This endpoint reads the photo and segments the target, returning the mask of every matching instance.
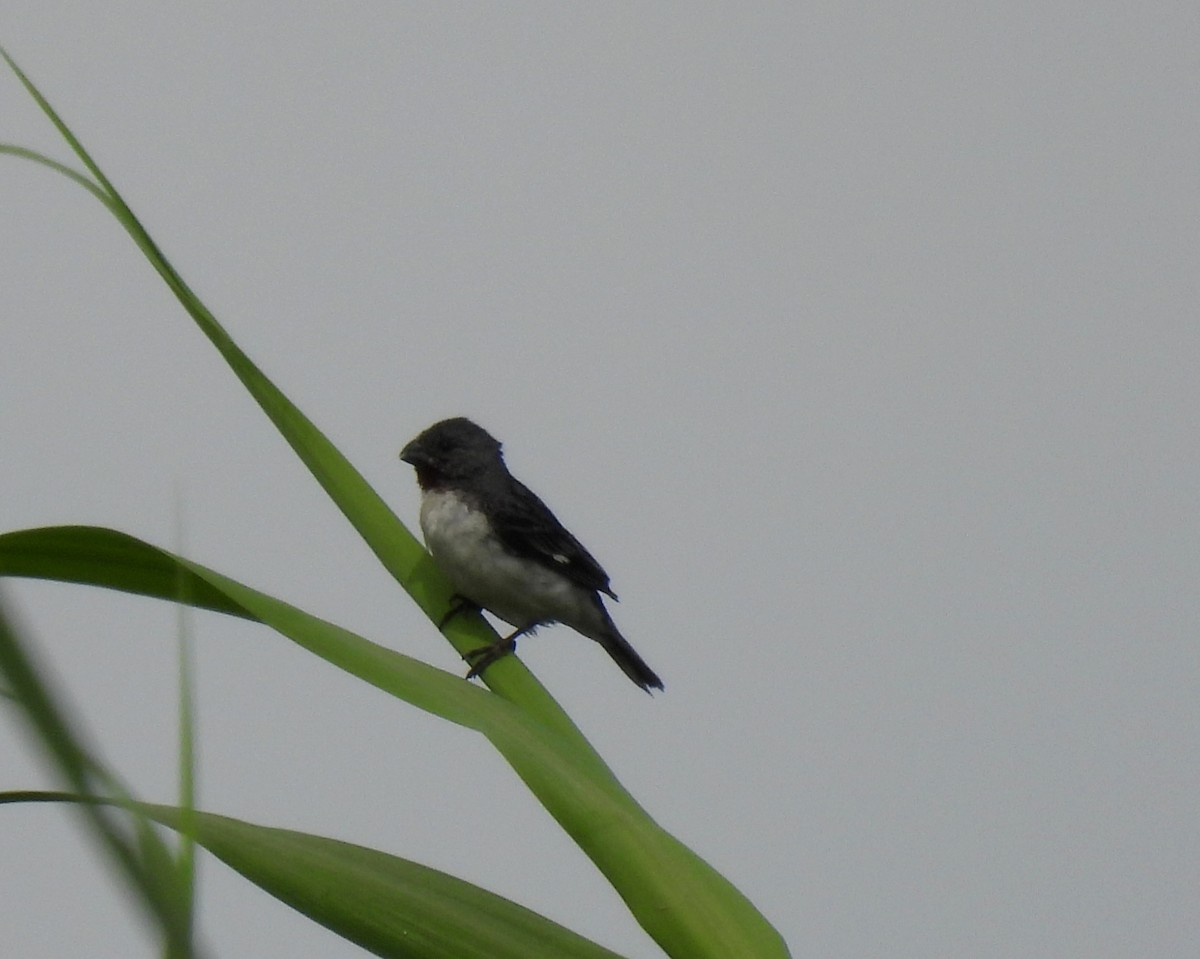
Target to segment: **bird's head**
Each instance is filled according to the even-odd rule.
[[[424,490],[476,477],[503,464],[501,444],[485,430],[463,416],[437,422],[421,433],[401,450],[400,459],[415,468],[419,485]]]

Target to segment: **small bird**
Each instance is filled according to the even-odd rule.
[[[470,420],[460,417],[437,422],[407,444],[399,458],[414,467],[421,492],[420,523],[429,552],[457,591],[458,601],[439,626],[465,609],[485,609],[517,628],[510,635],[465,655],[472,667],[468,679],[516,648],[516,640],[543,625],[561,622],[600,644],[631,680],[644,690],[663,689],[662,682],[618,631],[601,598],[601,592],[616,600],[605,571],[534,493],[511,475],[503,459],[500,442]]]

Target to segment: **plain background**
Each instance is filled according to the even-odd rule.
[[[1183,957],[1200,942],[1200,698],[1197,387],[1200,206],[1200,24],[1194,3],[574,4],[9,2],[0,14],[0,39],[54,102],[195,289],[243,346],[414,526],[418,491],[398,448],[436,418],[469,414],[505,442],[510,465],[600,558],[622,598],[615,618],[668,687],[645,697],[590,643],[560,627],[522,644],[522,654],[654,816],[739,884],[802,957]],[[0,162],[0,529],[80,522],[114,527],[171,548],[394,647],[457,671],[455,655],[373,561],[101,205],[59,176],[7,157]],[[262,628],[195,615],[202,808],[363,843],[441,868],[503,893],[635,959],[659,955],[606,885],[482,741],[350,680]],[[106,758],[149,800],[174,797],[175,611],[159,603],[59,585],[17,583],[9,591]],[[9,806],[0,811],[0,942],[12,957],[155,955],[155,949],[64,810]],[[202,865],[201,936],[215,956],[339,957],[362,954],[209,860]],[[15,80],[0,76],[0,139],[69,155]],[[47,784],[9,709],[0,728],[0,789]]]

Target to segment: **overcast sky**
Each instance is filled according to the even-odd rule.
[[[0,39],[53,101],[194,288],[253,358],[330,436],[414,529],[419,495],[398,448],[436,418],[468,414],[505,442],[509,464],[603,562],[622,600],[614,617],[668,688],[642,695],[596,646],[560,626],[523,643],[520,652],[654,816],[731,878],[781,930],[796,957],[1130,957],[1190,955],[1200,937],[1200,601],[1197,276],[1200,265],[1200,22],[1191,3],[464,4],[6,1]],[[410,654],[458,671],[456,656],[375,563],[103,207],[75,186],[25,162],[0,158],[0,529],[78,522],[110,526],[172,548],[236,577]],[[195,615],[202,808],[362,843],[441,868],[503,893],[635,959],[661,955],[603,881],[483,741],[351,680],[261,627]],[[161,603],[59,585],[18,583],[9,591],[107,758],[149,800],[174,797],[175,611]],[[13,957],[157,955],[63,809],[0,809],[0,939]],[[200,929],[214,956],[349,957],[362,954],[209,860],[202,865]],[[0,76],[0,139],[69,155],[14,79]],[[10,711],[0,723],[0,789],[49,785]]]

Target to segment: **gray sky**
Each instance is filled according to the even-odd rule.
[[[178,267],[241,344],[415,526],[417,487],[396,452],[418,430],[444,415],[469,414],[505,441],[510,467],[547,500],[612,574],[619,625],[668,686],[654,699],[637,692],[597,647],[561,627],[522,644],[522,654],[656,818],[737,882],[802,957],[1184,956],[1200,941],[1200,693],[1197,409],[1200,29],[1191,4],[633,5],[8,2],[0,13],[0,39],[63,113]],[[373,561],[114,222],[83,191],[26,163],[1,162],[0,529],[78,522],[111,526],[171,547],[179,500],[187,555],[381,641],[455,671],[455,655]],[[413,858],[497,890],[636,959],[659,955],[610,890],[483,742],[357,684],[260,627],[195,616],[203,808],[350,840]],[[11,592],[108,758],[150,800],[174,797],[174,611],[161,604],[57,585],[19,583]],[[0,937],[14,957],[156,954],[62,810],[7,807],[0,814]],[[360,956],[210,860],[202,867],[202,934],[216,956]],[[68,155],[13,78],[0,78],[0,138]],[[8,715],[0,726],[3,789],[46,782]]]

